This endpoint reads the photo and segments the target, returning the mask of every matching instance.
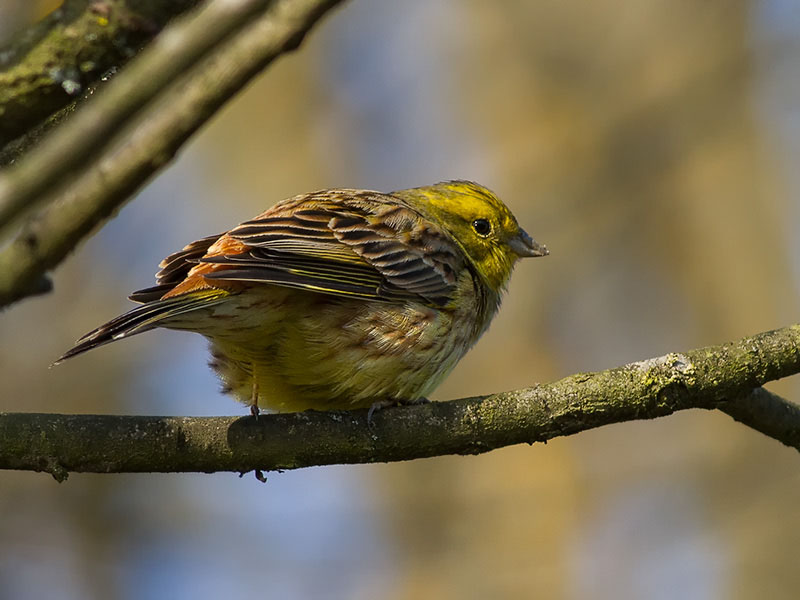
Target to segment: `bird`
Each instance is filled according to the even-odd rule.
[[[487,329],[498,309],[515,263],[521,258],[546,256],[550,252],[525,232],[505,204],[489,189],[469,180],[454,180],[386,193],[368,190],[335,188],[294,196],[226,232],[199,239],[161,261],[154,286],[133,292],[128,298],[140,305],[82,336],[55,364],[97,347],[159,327],[200,333],[210,341],[210,367],[218,374],[224,391],[247,405],[256,419],[261,409],[273,412],[367,408],[371,410],[393,405],[423,403]]]

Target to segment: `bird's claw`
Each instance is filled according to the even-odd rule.
[[[367,423],[369,427],[373,426],[372,418],[375,412],[398,404],[397,400],[381,400],[373,403],[370,407],[367,414]]]

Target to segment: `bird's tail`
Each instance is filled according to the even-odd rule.
[[[69,350],[56,361],[54,365],[72,357],[102,345],[140,333],[144,332],[159,326],[165,320],[175,316],[217,304],[225,300],[231,294],[223,290],[215,289],[194,292],[179,296],[149,302],[115,318],[80,338],[74,347]]]

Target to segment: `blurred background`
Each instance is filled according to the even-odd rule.
[[[222,394],[206,363],[206,343],[200,336],[158,330],[48,369],[48,365],[86,331],[127,309],[126,293],[150,284],[159,259],[194,239],[230,228],[287,196],[336,185],[391,190],[453,178],[473,178],[498,192],[533,237],[549,246],[552,256],[518,265],[504,305],[489,332],[433,397],[445,399],[512,389],[698,346],[716,344],[797,321],[800,269],[800,4],[792,0],[652,0],[426,1],[352,0],[314,30],[299,52],[283,58],[216,117],[169,168],[55,272],[55,293],[15,305],[0,316],[0,410],[194,415],[245,414],[247,409]],[[540,445],[502,449],[480,457],[446,457],[401,464],[316,468],[270,475],[267,485],[233,475],[73,475],[59,486],[46,474],[0,472],[0,599],[256,598],[453,599],[512,598],[617,599],[795,599],[800,585],[800,455],[718,413],[691,411],[656,421],[621,424]],[[3,23],[25,23],[31,3],[4,2]],[[800,401],[798,378],[769,388]]]

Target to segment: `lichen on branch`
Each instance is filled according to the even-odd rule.
[[[200,0],[181,0],[168,2],[120,0],[66,0],[63,5],[39,22],[11,39],[0,51],[0,149],[68,105],[90,88],[96,86],[107,73],[119,69],[165,26],[169,20],[197,4]]]

